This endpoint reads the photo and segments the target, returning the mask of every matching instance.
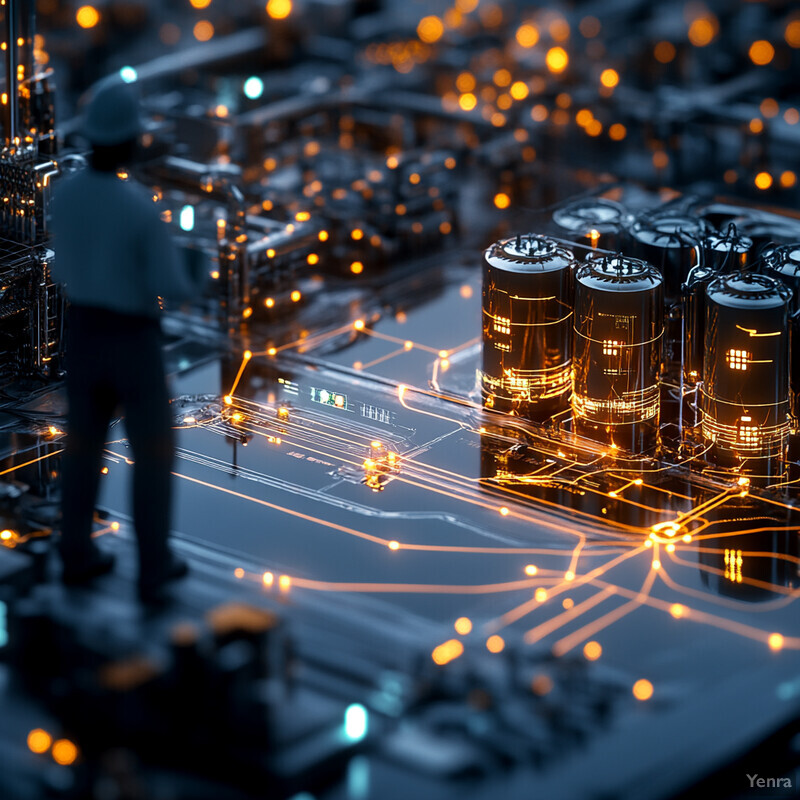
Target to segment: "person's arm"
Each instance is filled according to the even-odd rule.
[[[173,240],[168,227],[159,217],[153,208],[147,208],[152,213],[148,214],[143,235],[145,253],[143,265],[148,293],[171,302],[180,303],[191,299],[199,293],[200,285],[194,278]]]

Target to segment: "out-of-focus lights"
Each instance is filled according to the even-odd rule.
[[[451,639],[435,647],[432,653],[432,659],[437,665],[442,666],[458,658],[464,651],[463,643],[456,639]]]
[[[344,717],[344,733],[347,739],[351,741],[360,741],[367,735],[369,722],[369,717],[367,709],[362,704],[353,704],[347,707]]]
[[[644,701],[648,700],[652,697],[654,689],[652,683],[646,679],[639,679],[634,683],[632,690],[634,696],[637,700]]]
[[[507,209],[510,205],[510,199],[509,195],[503,192],[498,192],[494,197],[494,204],[497,208],[502,210]]]
[[[775,651],[782,649],[784,645],[784,638],[781,634],[777,633],[773,633],[769,635],[768,644],[771,649]]]
[[[126,83],[130,84],[135,82],[138,78],[138,74],[136,69],[131,66],[123,66],[119,71],[120,78]]]
[[[54,742],[52,746],[52,757],[59,765],[68,766],[74,763],[78,756],[78,749],[74,743],[67,739],[61,739]]]
[[[430,44],[434,43],[440,39],[444,33],[444,25],[441,19],[434,15],[430,15],[421,19],[417,27],[417,34],[422,42]]]
[[[200,20],[195,25],[193,29],[193,34],[196,39],[201,42],[209,41],[214,35],[214,26],[209,20]]]
[[[505,643],[502,637],[496,634],[491,636],[487,639],[486,646],[489,652],[496,653],[500,653],[505,647]]]
[[[557,74],[562,72],[567,68],[569,61],[568,53],[561,47],[554,47],[549,49],[546,55],[546,65],[550,71]]]
[[[592,661],[599,659],[602,654],[602,647],[597,641],[591,641],[586,643],[583,649],[583,652],[586,659]]]
[[[468,92],[461,95],[458,100],[460,108],[464,111],[471,111],[477,106],[477,98],[472,92]]]
[[[765,40],[757,40],[752,43],[749,49],[748,54],[752,62],[756,65],[763,66],[768,64],[773,60],[775,53],[773,45],[769,42]]]
[[[711,43],[716,35],[717,29],[716,18],[703,16],[694,19],[689,26],[688,37],[691,44],[697,47],[704,47]]]
[[[179,225],[181,229],[186,232],[193,231],[195,224],[195,211],[193,205],[185,205],[181,210],[179,216]]]
[[[42,754],[49,750],[52,743],[52,738],[50,734],[41,728],[37,728],[30,731],[27,738],[27,743],[28,747],[33,753]]]
[[[600,76],[600,81],[603,86],[607,88],[613,88],[617,86],[619,82],[619,75],[616,70],[609,68],[603,70]]]
[[[471,632],[473,627],[472,622],[469,618],[465,617],[460,617],[455,621],[454,626],[457,633],[461,635],[466,635]]]
[[[86,5],[79,7],[76,13],[76,20],[79,26],[85,29],[89,29],[95,27],[100,20],[100,15],[96,8],[90,5]]]
[[[269,17],[276,20],[286,19],[292,13],[292,0],[268,0],[266,7],[266,11]]]
[[[784,36],[786,43],[793,48],[800,48],[800,18],[789,21],[785,29]]]
[[[773,185],[773,179],[770,173],[762,171],[757,174],[754,181],[756,187],[761,190],[767,190]]]
[[[670,41],[659,41],[654,48],[654,56],[658,62],[665,64],[670,63],[676,57],[676,48]]]
[[[255,76],[251,76],[244,81],[243,88],[243,92],[248,99],[254,100],[260,98],[264,91],[264,84],[261,78]]]
[[[522,24],[516,33],[516,39],[520,46],[527,48],[533,48],[538,42],[540,37],[538,29],[533,24]]]

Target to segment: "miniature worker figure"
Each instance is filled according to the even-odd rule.
[[[130,168],[136,156],[141,127],[136,87],[114,78],[96,87],[84,118],[84,132],[93,147],[89,168],[56,186],[52,212],[55,251],[54,278],[64,283],[70,304],[67,315],[66,350],[68,421],[63,471],[63,518],[60,550],[65,584],[80,584],[113,570],[114,557],[96,545],[90,535],[109,421],[120,407],[133,453],[133,516],[138,545],[140,597],[146,602],[164,601],[169,582],[186,574],[188,565],[173,554],[168,545],[173,447],[170,410],[163,362],[158,297],[181,301],[197,292],[151,199],[142,188],[117,175],[124,168]]]

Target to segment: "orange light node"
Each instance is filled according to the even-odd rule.
[[[461,635],[465,635],[469,634],[472,630],[473,626],[472,622],[469,618],[465,617],[460,617],[454,622],[454,627],[457,633]]]
[[[652,697],[654,690],[652,683],[646,679],[639,679],[634,683],[632,690],[634,696],[637,700],[644,701],[648,700]]]

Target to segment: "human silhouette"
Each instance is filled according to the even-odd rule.
[[[142,128],[136,86],[117,78],[97,85],[84,116],[83,131],[92,146],[89,167],[55,187],[52,210],[55,257],[53,276],[64,284],[69,304],[66,323],[68,422],[63,468],[62,526],[60,548],[65,584],[80,584],[113,570],[114,558],[91,540],[92,524],[109,421],[120,407],[133,453],[133,516],[139,555],[139,594],[146,603],[167,600],[167,583],[186,574],[187,564],[172,553],[169,544],[173,434],[162,352],[159,298],[183,301],[198,291],[153,203],[143,188],[119,175],[135,163]]]

